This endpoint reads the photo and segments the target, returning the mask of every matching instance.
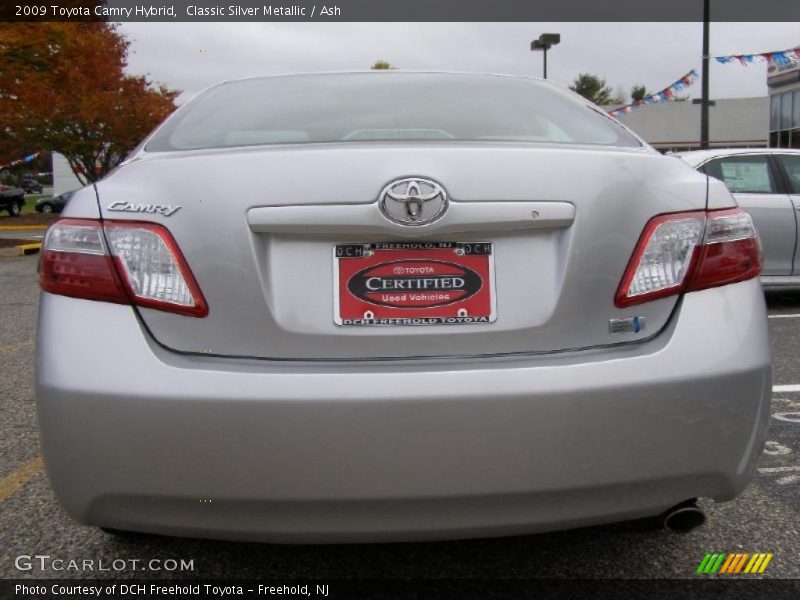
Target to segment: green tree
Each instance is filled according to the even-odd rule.
[[[586,73],[580,73],[569,88],[590,101],[600,105],[605,105],[611,103],[612,91],[605,80],[595,75]]]
[[[376,61],[371,67],[372,70],[391,70],[397,68],[393,66],[387,61],[382,59]]]
[[[637,84],[633,86],[631,92],[631,96],[632,100],[636,102],[640,102],[650,94],[647,91],[645,86]]]

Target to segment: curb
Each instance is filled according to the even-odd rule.
[[[36,230],[45,230],[50,226],[46,225],[28,225],[10,226],[0,225],[0,231],[13,231]]]
[[[34,243],[24,244],[17,246],[18,255],[21,256],[33,254],[40,252],[42,246],[41,242]]]

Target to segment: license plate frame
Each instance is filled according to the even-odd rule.
[[[494,242],[410,242],[393,242],[340,243],[333,246],[333,321],[338,326],[380,327],[491,324],[497,321]]]

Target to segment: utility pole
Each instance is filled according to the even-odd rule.
[[[710,19],[710,0],[703,0],[703,47],[702,70],[702,90],[701,113],[701,125],[700,140],[702,149],[708,149],[709,145],[709,57],[710,50],[709,41]]]

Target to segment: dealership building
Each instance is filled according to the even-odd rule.
[[[712,99],[709,109],[709,144],[711,148],[765,147],[800,148],[800,61],[783,66],[772,64],[768,67],[767,80],[769,96],[744,98]],[[698,100],[654,104],[641,107],[619,117],[621,121],[652,145],[662,151],[680,151],[700,148],[700,120],[701,106]]]
[[[647,105],[620,116],[619,120],[660,151],[681,151],[701,148],[700,127],[701,104],[686,100]],[[766,147],[769,141],[770,101],[768,97],[752,97],[748,98],[714,99],[709,108],[709,142],[711,147],[727,148],[732,147]]]
[[[770,98],[769,143],[770,147],[793,148],[800,148],[800,61],[785,66],[769,65],[767,83],[769,88]]]

